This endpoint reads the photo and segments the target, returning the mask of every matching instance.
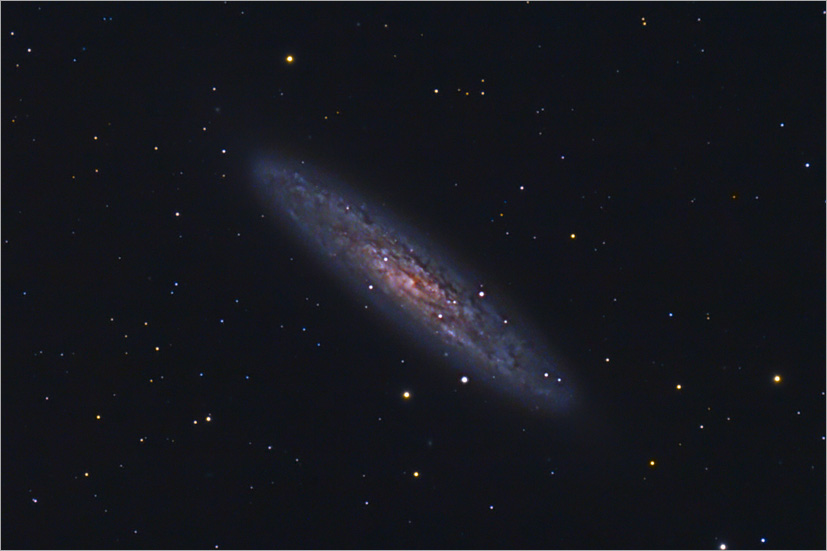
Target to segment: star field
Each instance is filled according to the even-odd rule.
[[[72,4],[2,3],[2,541],[7,548],[825,548],[825,12],[823,4],[388,4],[380,3]],[[382,291],[374,280],[349,293],[256,197],[250,159],[276,149],[334,172],[465,265],[470,298],[485,303],[510,299],[575,376],[582,408],[573,416],[537,415],[496,396],[473,369],[460,369],[404,328],[391,326],[368,294]],[[517,328],[522,319],[503,315],[502,324]]]

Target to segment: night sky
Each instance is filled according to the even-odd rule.
[[[2,547],[10,548],[825,548],[825,4],[369,3],[53,4],[2,2]],[[449,260],[511,302],[577,383],[575,413],[534,413],[455,368],[397,320],[371,306],[279,223],[279,213],[256,195],[253,165],[276,155],[327,171],[445,252]]]

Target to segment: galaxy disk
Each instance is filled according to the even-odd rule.
[[[351,289],[371,298],[374,304],[408,335],[445,357],[471,381],[478,381],[536,411],[560,412],[569,409],[574,401],[573,385],[536,333],[520,319],[508,304],[483,290],[478,280],[472,279],[447,260],[447,255],[433,252],[435,248],[381,209],[364,201],[356,192],[331,176],[300,163],[267,159],[256,164],[255,181],[261,198],[291,232]]]

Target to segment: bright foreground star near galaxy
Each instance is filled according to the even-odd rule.
[[[428,252],[433,249],[385,213],[361,200],[355,192],[340,184],[332,177],[298,163],[271,160],[257,162],[255,178],[259,193],[267,205],[305,245],[320,255],[324,263],[347,285],[372,297],[375,304],[407,333],[423,337],[430,349],[437,351],[472,380],[481,381],[534,411],[566,411],[574,401],[572,384],[534,333],[500,302],[465,277],[441,255]]]

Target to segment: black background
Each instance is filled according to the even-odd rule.
[[[2,547],[233,548],[825,548],[825,20],[823,3],[699,4],[374,3],[84,4],[2,3]],[[460,375],[360,302],[301,244],[288,238],[253,191],[252,164],[276,153],[327,169],[413,225],[517,304],[578,381],[582,415],[537,417]]]

